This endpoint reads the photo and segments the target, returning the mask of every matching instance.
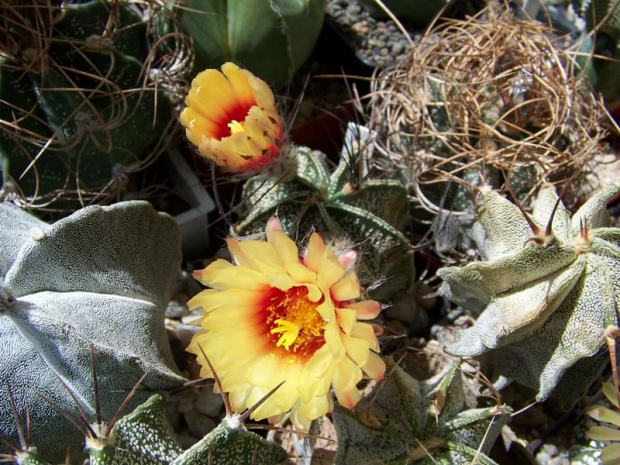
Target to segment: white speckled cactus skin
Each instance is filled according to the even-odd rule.
[[[26,419],[26,406],[30,413],[32,425],[32,442],[47,460],[62,461],[68,446],[84,444],[82,434],[38,394],[43,394],[64,411],[76,417],[76,406],[61,383],[59,377],[82,403],[87,413],[93,415],[94,405],[91,349],[96,357],[102,416],[107,420],[114,414],[125,394],[130,391],[144,372],[149,371],[132,405],[143,401],[150,393],[179,386],[184,380],[178,373],[172,358],[163,322],[170,287],[180,268],[180,233],[171,217],[157,213],[147,202],[125,202],[108,207],[87,207],[51,225],[42,222],[10,204],[0,204],[0,271],[2,275],[0,298],[0,339],[3,345],[0,361],[0,384],[11,389],[20,419]],[[6,395],[0,396],[0,435],[17,442],[16,425]]]
[[[485,236],[480,243],[480,253],[487,261],[472,263],[462,268],[452,267],[440,269],[437,273],[445,280],[440,290],[444,296],[480,316],[473,327],[463,331],[460,340],[446,348],[454,355],[473,357],[488,354],[494,367],[498,388],[514,380],[537,391],[537,400],[544,401],[553,392],[563,406],[570,407],[584,394],[609,361],[605,346],[605,328],[617,326],[620,307],[620,229],[612,227],[606,205],[620,190],[617,182],[590,198],[572,217],[560,202],[553,218],[551,234],[540,236],[537,241],[532,240],[532,230],[517,207],[496,193],[490,191],[483,194],[484,207],[478,216]],[[558,198],[554,189],[547,185],[536,200],[532,219],[544,232]]]
[[[351,411],[336,405],[333,413],[334,423],[338,437],[338,450],[334,463],[340,465],[404,465],[414,463],[442,464],[473,463],[488,465],[496,463],[486,456],[511,412],[510,408],[501,406],[473,409],[468,409],[465,404],[462,382],[457,359],[450,359],[447,365],[439,374],[425,381],[416,380],[398,366],[392,366],[387,377]]]

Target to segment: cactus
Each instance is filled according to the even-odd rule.
[[[166,465],[202,465],[209,463],[221,465],[250,463],[258,465],[274,465],[287,460],[287,452],[276,443],[266,440],[254,433],[247,431],[236,414],[225,417],[220,424],[201,440],[185,451],[177,444],[166,417],[164,396],[156,394],[130,414],[124,417],[115,424],[110,438],[114,438],[103,448],[98,450],[90,449],[90,463],[94,465],[121,465],[125,464]]]
[[[584,19],[586,23],[586,29],[588,33],[594,32],[594,41],[590,44],[592,48],[591,52],[598,56],[590,63],[591,67],[586,68],[589,76],[595,89],[603,95],[607,104],[612,110],[617,108],[620,104],[620,63],[617,63],[620,59],[620,0],[573,0],[572,3],[576,10]]]
[[[390,464],[430,463],[439,464],[468,463],[494,464],[494,462],[486,456],[511,412],[508,407],[498,406],[475,409],[466,409],[461,378],[457,359],[451,359],[440,374],[424,382],[417,381],[399,367],[393,365],[389,377],[375,387],[372,393],[363,399],[353,412],[336,405],[333,415],[339,446],[334,463],[341,465],[364,463],[369,465]]]
[[[183,8],[178,11],[180,23],[186,34],[193,38],[196,57],[193,74],[207,68],[218,68],[228,60],[239,63],[256,75],[273,85],[282,85],[289,81],[297,70],[309,56],[318,38],[322,26],[326,0],[289,0],[261,1],[231,0],[222,1],[206,0],[190,0],[183,3]]]
[[[499,388],[512,380],[536,390],[537,401],[544,401],[553,393],[563,406],[569,407],[582,397],[609,361],[605,348],[606,331],[618,325],[618,309],[620,305],[620,229],[611,227],[606,205],[609,199],[620,192],[620,184],[616,183],[590,198],[571,218],[551,186],[545,186],[534,204],[533,219],[526,216],[519,208],[496,193],[488,190],[483,192],[483,206],[479,215],[479,249],[484,261],[472,263],[462,268],[450,267],[439,269],[438,274],[444,281],[440,289],[442,295],[480,316],[473,327],[462,331],[460,339],[446,348],[453,355],[472,357],[488,354],[495,368],[494,377]]]
[[[321,153],[302,147],[293,148],[298,165],[295,178],[287,181],[272,175],[256,176],[248,180],[243,188],[242,205],[246,208],[236,229],[237,234],[244,235],[262,231],[268,219],[275,214],[280,218],[284,230],[291,238],[314,228],[329,240],[347,239],[353,242],[353,247],[359,247],[361,260],[358,276],[365,285],[375,284],[380,278],[386,281],[371,292],[373,298],[391,297],[401,290],[407,289],[414,273],[410,242],[402,233],[407,223],[409,203],[406,190],[399,182],[392,180],[356,180],[351,174],[351,162],[344,160],[330,176],[324,165]]]
[[[146,202],[125,202],[109,207],[87,207],[51,225],[38,220],[11,204],[0,203],[0,269],[2,276],[0,299],[0,333],[5,346],[0,363],[0,378],[14,394],[17,414],[24,419],[28,409],[32,426],[32,440],[42,455],[54,461],[62,459],[68,446],[81,443],[80,433],[38,394],[44,395],[61,409],[75,417],[77,408],[58,378],[81,400],[87,413],[94,413],[92,373],[90,355],[92,349],[98,361],[101,396],[101,414],[105,420],[116,412],[115,392],[129,391],[144,372],[149,372],[134,401],[141,402],[147,392],[164,390],[179,386],[184,381],[175,368],[163,322],[170,287],[178,273],[181,258],[179,232],[172,218],[158,213]],[[4,398],[0,403],[0,435],[17,444],[18,436],[10,405]]]
[[[177,444],[166,416],[164,397],[156,393],[132,413],[120,419],[114,426],[104,446],[90,449],[90,464],[95,465],[122,465],[126,464],[139,465],[202,465],[206,463],[213,463],[218,465],[251,463],[258,465],[273,465],[287,460],[287,453],[282,447],[247,430],[239,420],[240,415],[235,414],[226,416],[219,425],[198,442],[185,451]]]
[[[540,22],[515,20],[511,10],[501,2],[489,2],[488,7],[475,16],[435,25],[425,33],[415,51],[402,61],[381,71],[373,82],[369,110],[369,127],[377,132],[386,155],[376,163],[392,163],[394,176],[402,177],[410,187],[414,232],[424,236],[433,224],[432,230],[439,243],[454,230],[460,230],[465,240],[453,248],[466,253],[469,249],[469,236],[462,231],[468,227],[475,208],[472,200],[475,187],[485,184],[500,190],[509,181],[519,199],[533,197],[545,181],[560,181],[583,169],[601,150],[606,132],[606,112],[584,76],[575,76],[575,55],[556,46],[552,31]],[[454,259],[450,251],[438,244],[435,249]],[[455,228],[446,227],[455,222]]]
[[[66,213],[88,204],[109,202],[127,187],[128,175],[144,168],[165,146],[172,124],[172,108],[169,96],[160,80],[164,74],[154,64],[164,46],[156,46],[149,21],[131,1],[119,2],[94,0],[83,3],[66,3],[59,7],[34,3],[38,16],[49,19],[49,32],[40,36],[24,34],[23,44],[14,35],[19,32],[10,28],[5,32],[13,37],[13,51],[0,59],[0,157],[3,175],[2,195],[21,205]],[[10,2],[2,7],[11,13],[14,6]],[[22,30],[36,27],[25,21]]]
[[[154,394],[131,413],[124,416],[114,423],[109,432],[104,432],[106,425],[96,423],[90,426],[95,436],[87,436],[85,449],[88,454],[90,465],[202,465],[212,463],[220,465],[236,464],[275,465],[284,462],[288,457],[286,451],[279,445],[247,430],[240,420],[240,415],[230,415],[223,419],[221,423],[201,440],[185,451],[178,444],[167,418],[165,397],[159,394]],[[10,457],[20,465],[50,465],[42,459],[34,447],[29,447],[19,451]]]

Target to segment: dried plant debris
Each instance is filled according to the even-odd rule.
[[[377,166],[384,170],[386,160],[391,164],[394,176],[404,176],[410,187],[417,216],[433,217],[443,210],[458,212],[473,210],[473,204],[467,195],[472,185],[487,184],[498,190],[508,179],[521,200],[534,194],[547,181],[559,182],[587,166],[593,156],[600,153],[607,131],[605,123],[608,117],[602,104],[591,91],[587,79],[580,74],[575,53],[560,43],[563,39],[554,35],[550,27],[534,21],[516,20],[508,8],[491,1],[489,6],[478,14],[463,20],[448,20],[430,29],[407,58],[376,74],[368,106],[369,126],[380,134],[378,141],[384,151],[383,158],[375,155]]]

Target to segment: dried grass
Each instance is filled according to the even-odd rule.
[[[476,172],[482,182],[493,184],[488,177],[490,172],[498,173],[505,184],[517,170],[528,167],[527,187],[521,200],[532,195],[545,180],[560,183],[586,168],[589,162],[602,150],[608,116],[601,101],[590,91],[586,78],[579,73],[576,52],[563,48],[551,28],[541,23],[514,19],[508,8],[493,2],[478,15],[462,20],[450,20],[429,29],[407,59],[375,74],[368,104],[369,126],[381,135],[379,139],[393,170],[407,171],[416,200],[426,210],[436,214],[443,208],[424,194],[430,184],[453,182],[469,187],[474,187],[463,178],[466,172]]]

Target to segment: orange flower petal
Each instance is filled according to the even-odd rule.
[[[264,109],[267,109],[275,107],[275,99],[273,94],[270,88],[260,79],[253,76],[248,79],[248,83],[252,90],[257,102],[258,106]]]
[[[284,272],[283,264],[273,247],[269,243],[253,240],[237,241],[229,237],[226,241],[228,247],[236,262],[240,265],[246,266],[255,271],[273,273]]]
[[[364,340],[348,336],[345,333],[342,337],[343,344],[345,348],[348,357],[359,367],[363,367],[367,364],[369,357],[370,352],[369,348],[369,344]]]
[[[600,458],[602,465],[617,465],[620,461],[620,444],[611,444],[604,448]]]
[[[307,247],[304,253],[303,262],[308,268],[316,273],[318,272],[321,261],[322,261],[325,249],[325,245],[321,236],[317,233],[313,233],[310,237]]]
[[[180,120],[182,124],[186,129],[186,136],[195,146],[200,146],[204,138],[210,138],[217,134],[218,129],[216,124],[212,121],[196,111],[194,108],[188,107],[180,113]]]
[[[360,297],[360,283],[355,273],[348,273],[331,287],[332,297],[338,301],[346,301],[358,298]]]
[[[336,314],[340,327],[345,334],[350,334],[357,319],[357,313],[353,310],[345,308],[336,308]]]
[[[379,345],[372,325],[365,323],[355,323],[350,335],[351,337],[355,337],[366,341],[370,346],[372,350],[379,351]]]
[[[357,403],[361,397],[356,385],[362,378],[361,370],[349,359],[345,357],[341,361],[337,363],[332,381],[335,393],[338,400],[341,405],[347,408],[353,408]]]
[[[325,249],[317,271],[318,279],[329,288],[342,278],[347,271],[341,266],[332,250],[326,247]]]
[[[359,301],[361,302],[348,303],[345,307],[355,311],[357,315],[357,319],[362,320],[368,320],[376,318],[379,314],[381,310],[381,306],[378,301],[370,300]]]
[[[266,230],[268,243],[272,246],[276,253],[280,258],[281,262],[288,264],[291,263],[298,263],[299,259],[299,253],[297,245],[280,229],[268,228]]]
[[[186,105],[194,109],[201,115],[217,124],[226,114],[226,109],[234,105],[236,101],[231,87],[228,81],[220,71],[213,69],[208,69],[198,74],[194,79],[190,90],[185,101]]]
[[[365,365],[361,367],[364,373],[370,378],[374,380],[379,381],[383,378],[386,369],[386,365],[383,359],[378,355],[375,352],[369,351],[368,357],[367,361]]]

